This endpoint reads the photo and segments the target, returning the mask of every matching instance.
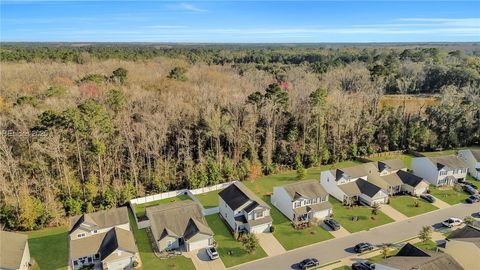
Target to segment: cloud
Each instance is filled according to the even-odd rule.
[[[408,22],[414,22],[427,23],[431,25],[455,26],[474,27],[480,27],[480,18],[400,18],[399,21]]]
[[[180,2],[179,7],[185,10],[196,12],[208,12],[208,10],[206,9],[199,8],[191,4],[183,3],[181,3]]]

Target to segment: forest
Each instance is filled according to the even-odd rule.
[[[288,169],[306,168],[345,160],[378,152],[409,149],[421,151],[462,147],[480,143],[480,46],[470,48],[439,46],[303,47],[156,46],[98,45],[74,46],[66,44],[58,45],[6,44],[0,48],[0,222],[9,229],[28,230],[63,224],[66,217],[121,205],[136,197],[185,187],[196,188],[232,180],[246,180]],[[437,101],[430,106],[419,105],[417,109],[407,111],[401,99],[407,97],[432,96]],[[396,105],[382,105],[382,99],[386,93],[400,96]]]

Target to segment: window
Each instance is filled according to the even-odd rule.
[[[167,243],[167,247],[170,247],[172,245],[172,241],[170,240],[168,240]]]
[[[100,259],[100,254],[98,253],[94,255],[94,259],[96,260]]]
[[[294,208],[297,208],[301,206],[301,201],[296,201],[294,204]]]
[[[94,230],[93,233],[96,234],[97,232],[97,230]]]
[[[77,234],[77,238],[80,238],[85,237],[85,233],[79,233],[81,234]]]
[[[262,218],[263,216],[263,212],[256,212],[255,214],[255,218]]]

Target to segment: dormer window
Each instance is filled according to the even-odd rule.
[[[258,218],[262,218],[263,216],[263,212],[256,212],[255,215],[256,220]]]
[[[95,234],[99,231],[95,230],[94,229],[93,234]]]
[[[81,234],[77,234],[77,238],[82,238],[86,236],[86,234],[84,233],[79,233]]]

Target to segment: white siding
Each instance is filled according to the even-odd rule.
[[[283,187],[274,187],[273,189],[273,193],[271,197],[271,203],[281,212],[288,218],[291,220],[293,219],[293,203],[292,203],[290,198],[287,193]]]
[[[133,263],[134,259],[134,257],[126,257],[128,258],[124,258],[106,263],[107,269],[110,270],[117,270],[130,269]]]
[[[370,206],[371,206],[375,203],[383,204],[387,203],[388,199],[388,194],[382,190],[379,191],[379,192],[372,197],[366,196],[368,195],[362,194],[360,195],[360,199],[365,203]]]
[[[249,232],[252,233],[256,234],[261,233],[268,232],[270,231],[271,223],[265,223],[267,224],[263,224],[259,225],[249,228]]]
[[[230,209],[230,208],[223,199],[219,196],[219,212],[222,216],[227,222],[232,229],[234,230],[236,229],[235,226],[234,213],[232,209]]]
[[[468,170],[471,176],[477,179],[478,180],[480,180],[480,172],[476,170],[480,168],[480,161],[477,161],[470,150],[468,149],[464,149],[466,150],[459,150],[459,152],[458,157],[464,161],[465,161],[468,166]]]
[[[428,158],[424,157],[418,157],[412,159],[412,167],[414,174],[420,177],[421,177],[430,183],[436,186],[438,186],[438,182],[439,176],[437,168],[436,168]]]
[[[340,201],[343,202],[344,197],[345,193],[337,186],[337,184],[333,175],[330,171],[322,171],[321,174],[321,178],[320,182],[323,188],[331,195]]]
[[[208,238],[204,239],[203,239],[193,242],[189,242],[187,248],[189,249],[186,251],[191,251],[200,249],[204,248],[209,247],[212,242],[211,237]]]
[[[331,209],[321,210],[323,211],[318,211],[314,213],[313,214],[313,218],[316,218],[322,220],[320,219],[324,219],[332,214],[332,209],[330,208]]]

